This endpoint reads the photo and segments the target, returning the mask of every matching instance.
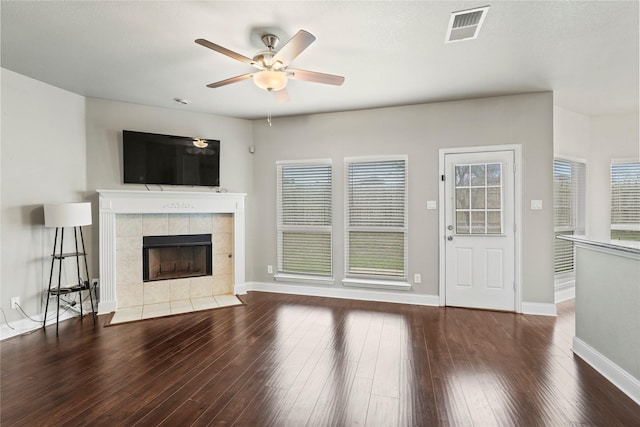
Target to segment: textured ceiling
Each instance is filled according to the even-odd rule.
[[[554,90],[555,104],[577,112],[593,115],[638,111],[639,19],[638,2],[553,1],[543,2],[417,2],[344,2],[94,1],[1,1],[1,57],[2,67],[81,95],[242,118],[256,118],[361,109],[517,93]],[[313,33],[318,39],[295,60],[292,67],[346,76],[345,85],[338,87],[291,80],[288,86],[290,102],[282,104],[247,80],[217,89],[206,88],[209,83],[252,71],[249,66],[193,43],[196,38],[204,38],[249,57],[262,49],[251,30],[257,27],[277,27],[284,42],[301,28]],[[444,44],[450,12],[486,5],[491,6],[477,40]],[[173,98],[189,98],[190,105],[178,105]]]

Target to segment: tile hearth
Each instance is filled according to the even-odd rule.
[[[220,295],[158,303],[127,307],[119,309],[115,312],[109,324],[111,325],[148,319],[172,315],[238,305],[243,304],[235,295],[229,294]]]
[[[117,288],[118,310],[131,307],[150,306],[154,304],[164,304],[171,307],[171,303],[233,293],[233,217],[229,214],[216,214],[199,213],[195,214],[116,214],[116,242]],[[144,236],[188,235],[209,233],[212,237],[213,254],[212,259],[213,268],[212,275],[206,276],[144,282],[142,276],[143,264],[142,257]]]

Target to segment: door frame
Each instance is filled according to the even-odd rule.
[[[452,154],[474,153],[504,151],[512,151],[514,155],[514,219],[515,223],[514,244],[514,276],[515,280],[514,289],[514,310],[517,314],[522,312],[522,198],[522,144],[507,144],[505,145],[475,146],[452,148],[440,148],[439,153],[439,234],[439,306],[446,306],[446,240],[445,229],[446,225],[445,184],[441,177],[445,174],[445,155]]]

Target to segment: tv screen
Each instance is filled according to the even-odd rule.
[[[124,183],[173,185],[210,186],[218,187],[219,183],[220,140],[214,140],[147,133],[123,130],[123,139]]]

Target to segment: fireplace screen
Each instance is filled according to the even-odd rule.
[[[212,251],[211,234],[195,235],[147,236],[143,237],[143,282],[212,275]]]

